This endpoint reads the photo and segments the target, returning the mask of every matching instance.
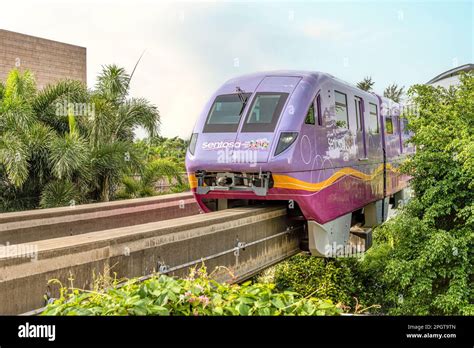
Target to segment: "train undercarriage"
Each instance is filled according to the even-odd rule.
[[[410,197],[410,188],[405,188],[391,196],[372,202],[361,208],[322,224],[312,220],[307,220],[298,205],[297,201],[289,200],[243,199],[229,199],[201,198],[201,201],[209,211],[213,211],[234,208],[244,206],[269,205],[281,205],[287,207],[288,218],[292,220],[304,220],[307,238],[303,239],[300,246],[303,251],[310,252],[313,256],[325,258],[351,256],[362,254],[372,246],[372,230],[376,226],[387,220],[391,208],[395,209],[407,203]],[[199,172],[195,174],[198,181],[196,193],[202,197],[211,192],[251,192],[263,198],[272,186],[273,181],[270,173],[264,172],[250,175],[241,175],[237,173],[213,173]]]

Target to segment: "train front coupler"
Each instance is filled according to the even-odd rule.
[[[272,186],[272,179],[271,172],[249,173],[221,172],[207,172],[202,170],[195,173],[197,181],[196,193],[199,194],[204,195],[212,191],[238,191],[242,192],[249,191],[253,192],[257,196],[266,196],[269,190]]]

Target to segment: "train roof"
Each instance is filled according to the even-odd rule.
[[[248,74],[240,75],[228,80],[225,84],[244,79],[262,79],[268,76],[273,76],[292,77],[299,76],[305,78],[313,78],[318,79],[324,77],[331,79],[339,83],[358,90],[363,91],[353,84],[346,81],[340,79],[328,73],[318,71],[298,70],[275,70],[273,71],[265,71],[252,73]],[[365,93],[371,94],[377,96],[379,96],[373,92],[362,91]]]
[[[263,78],[269,76],[273,76],[292,77],[296,76],[317,78],[322,76],[327,77],[333,78],[335,77],[327,73],[315,71],[293,70],[276,70],[272,71],[264,71],[241,75],[238,76],[229,80],[228,82],[244,78]]]

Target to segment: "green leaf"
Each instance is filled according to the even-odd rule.
[[[284,308],[285,306],[285,305],[281,299],[279,298],[273,298],[271,301],[272,304],[279,309]]]
[[[250,307],[247,305],[243,303],[240,303],[237,307],[238,313],[243,316],[248,316],[249,314]]]

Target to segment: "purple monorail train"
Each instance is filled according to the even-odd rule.
[[[351,226],[355,215],[362,216],[365,226],[374,226],[386,219],[390,197],[395,197],[396,202],[404,198],[409,177],[398,173],[397,168],[402,159],[415,150],[405,142],[410,137],[404,118],[399,117],[399,105],[376,94],[363,91],[326,73],[299,71],[276,71],[251,74],[229,80],[210,98],[195,125],[186,159],[186,165],[191,188],[201,209],[207,212],[265,200],[294,202],[307,222],[309,251],[315,256],[327,256],[328,246],[347,245]]]

